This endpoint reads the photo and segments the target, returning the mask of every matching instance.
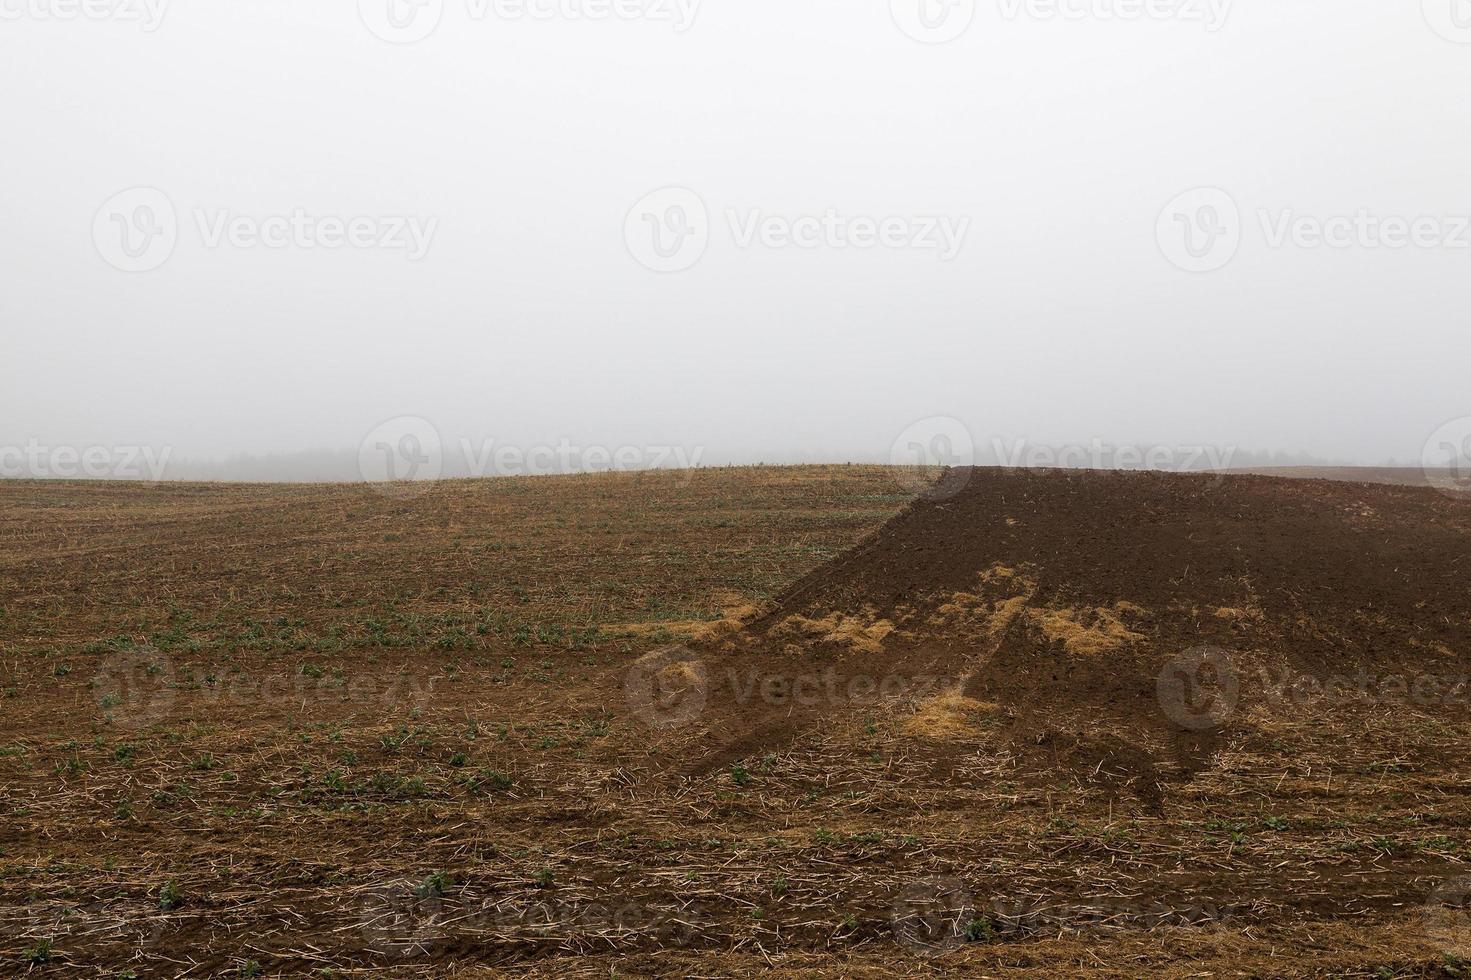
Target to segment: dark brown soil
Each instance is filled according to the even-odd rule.
[[[1451,677],[1466,668],[1465,645],[1471,614],[1471,503],[1419,488],[1216,475],[975,469],[950,474],[940,494],[918,500],[871,538],[798,582],[740,636],[693,650],[694,657],[721,657],[723,665],[783,672],[824,664],[840,678],[926,675],[961,679],[965,695],[1006,708],[1016,749],[1042,769],[1075,768],[1118,773],[1155,804],[1162,780],[1188,777],[1208,762],[1231,724],[1182,729],[1159,705],[1160,672],[1171,659],[1203,647],[1230,651],[1240,670],[1259,663],[1318,677],[1389,671]],[[1110,650],[1075,652],[1031,618],[1018,615],[994,636],[931,622],[933,612],[957,593],[985,593],[977,577],[998,566],[1026,576],[1028,610],[1129,609],[1120,617],[1137,638]],[[816,726],[844,704],[737,703],[728,687],[711,690],[714,748],[690,761],[685,771],[704,772],[771,749]],[[841,652],[835,657],[784,636],[780,625],[795,615],[811,620],[863,612],[898,627],[879,652]],[[1103,718],[1170,747],[1162,755],[1116,740],[1096,743],[1069,726]]]

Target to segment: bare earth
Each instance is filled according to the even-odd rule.
[[[446,483],[404,500],[361,487],[0,483],[0,973],[39,976],[792,976],[1471,976],[1471,689],[1471,498],[1364,476],[1358,483],[1259,476],[958,470],[918,497],[925,475],[873,467],[807,467]]]

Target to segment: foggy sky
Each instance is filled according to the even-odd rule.
[[[328,450],[354,454],[374,427],[401,415],[431,420],[448,443],[703,447],[709,461],[884,459],[905,427],[936,415],[961,420],[978,441],[1241,446],[1367,464],[1415,460],[1438,427],[1471,414],[1471,230],[1457,237],[1458,217],[1471,214],[1471,47],[1437,8],[1458,0],[1176,1],[1177,16],[1120,20],[1110,0],[1071,0],[1076,17],[1046,17],[1046,4],[979,3],[968,30],[946,44],[927,44],[905,34],[905,1],[794,0],[670,0],[674,20],[511,16],[448,0],[437,28],[418,43],[390,44],[370,30],[374,2],[172,2],[154,24],[143,0],[104,0],[145,20],[61,18],[68,0],[0,0],[0,127],[7,136],[0,158],[0,446],[160,446],[191,459]],[[692,190],[708,208],[707,247],[689,269],[651,271],[625,237],[636,204],[667,186]],[[1195,188],[1219,188],[1239,209],[1239,247],[1220,269],[1186,272],[1159,239],[1166,205]],[[160,190],[176,211],[177,244],[158,268],[128,273],[107,260],[105,204],[131,187]],[[428,237],[405,248],[304,246],[278,221],[284,247],[230,241],[224,221],[369,219],[378,238],[402,220]],[[863,222],[894,218],[912,232],[966,226],[959,250],[857,245]],[[1359,216],[1346,247],[1297,242],[1281,223],[1306,216],[1310,224]],[[1364,222],[1428,217],[1423,242],[1393,247]],[[772,216],[803,224],[815,245],[779,247],[749,222]],[[836,245],[822,219],[860,222]]]

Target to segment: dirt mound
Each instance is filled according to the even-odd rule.
[[[836,715],[855,710],[912,713],[915,736],[964,735],[974,705],[989,705],[1004,721],[1005,750],[1046,770],[1085,771],[1153,798],[1162,784],[1198,772],[1246,712],[1236,710],[1242,676],[1268,664],[1314,678],[1381,669],[1447,672],[1466,662],[1471,597],[1471,504],[1421,488],[1296,481],[1250,476],[978,469],[951,472],[943,494],[919,500],[862,545],[804,578],[743,630],[695,646],[689,654],[712,672],[704,693],[704,740],[686,747],[687,772],[705,771],[778,747]],[[1212,715],[1211,699],[1233,702]]]

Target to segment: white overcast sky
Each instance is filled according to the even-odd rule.
[[[977,438],[1236,445],[1360,462],[1413,461],[1438,426],[1471,413],[1471,234],[1455,220],[1471,211],[1471,43],[1471,2],[1454,0],[1236,0],[1214,31],[1191,15],[1214,16],[1206,0],[1153,0],[1168,17],[1109,19],[1110,0],[1069,0],[1080,18],[1044,18],[1036,5],[981,0],[967,31],[945,45],[908,37],[888,0],[703,0],[686,31],[664,19],[477,17],[471,0],[448,0],[437,28],[419,43],[389,44],[372,33],[356,0],[173,0],[154,31],[123,19],[63,19],[69,0],[0,0],[0,206],[0,444],[167,446],[193,457],[355,447],[385,418],[431,418],[446,437],[533,443],[700,445],[715,459],[883,458],[900,430],[931,415],[961,419]],[[820,218],[829,209],[846,218],[970,218],[962,250],[949,262],[930,249],[741,246],[726,214]],[[200,221],[297,213],[314,218],[414,216],[437,221],[428,253],[415,262],[401,249],[210,247]],[[625,217],[648,193],[688,187],[708,206],[708,249],[690,269],[659,274],[641,265],[625,238]],[[110,266],[93,232],[99,208],[136,186],[162,190],[177,212],[178,244],[159,268],[129,273]],[[1182,271],[1156,235],[1162,210],[1184,191],[1221,188],[1240,209],[1235,258],[1210,272]],[[1355,214],[1443,221],[1436,247],[1273,247],[1259,213],[1319,220]],[[90,0],[123,16],[135,0]]]

